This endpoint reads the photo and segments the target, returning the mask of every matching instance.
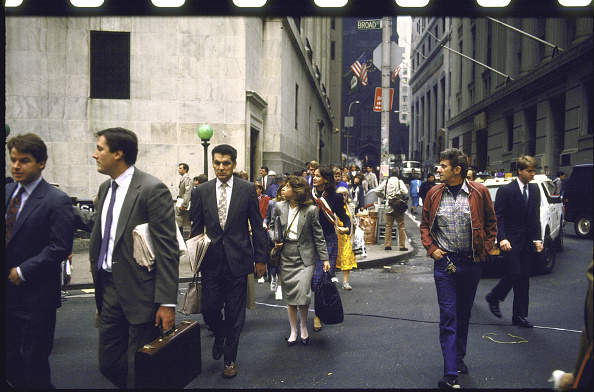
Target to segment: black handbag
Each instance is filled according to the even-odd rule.
[[[400,213],[404,213],[408,208],[408,205],[404,198],[400,195],[396,195],[398,196],[396,198],[388,199],[388,204],[396,211]],[[386,181],[385,190],[385,195],[387,198],[387,186],[388,180]],[[396,180],[398,181],[398,189],[400,189],[400,180]]]
[[[342,304],[338,290],[333,282],[332,282],[328,272],[324,272],[318,283],[315,292],[315,315],[325,324],[333,324],[342,323],[344,320],[344,316]]]

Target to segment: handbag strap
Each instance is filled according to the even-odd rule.
[[[300,211],[300,207],[297,212],[293,218],[291,222],[287,228],[283,237],[283,242],[282,240],[283,244],[288,235],[289,230],[291,227],[293,223],[298,215]]]

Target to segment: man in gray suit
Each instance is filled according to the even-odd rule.
[[[183,162],[178,165],[178,172],[181,176],[178,188],[178,193],[177,200],[182,199],[181,205],[176,205],[175,212],[175,219],[181,233],[183,236],[183,226],[190,226],[189,212],[190,196],[191,198],[192,180],[189,174],[189,166]]]
[[[170,192],[166,185],[156,178],[139,170],[134,166],[138,150],[138,142],[135,133],[122,128],[110,128],[97,133],[96,151],[92,155],[97,162],[97,170],[112,178],[99,186],[98,197],[97,224],[93,225],[90,240],[90,258],[95,290],[95,297],[100,319],[99,334],[99,366],[102,373],[119,388],[134,388],[134,354],[141,347],[159,336],[161,328],[166,331],[174,325],[178,286],[179,247],[177,242],[174,209]],[[133,256],[133,231],[136,226],[148,222],[155,255],[154,267],[151,271],[137,263]]]
[[[202,279],[202,313],[205,323],[211,327],[215,336],[212,352],[213,357],[216,361],[224,355],[224,363],[223,378],[234,378],[237,372],[235,364],[240,333],[244,325],[246,304],[247,276],[256,270],[258,278],[262,277],[266,269],[265,252],[267,245],[254,184],[232,175],[236,165],[237,151],[231,146],[223,144],[215,147],[212,151],[213,166],[216,178],[196,187],[197,201],[193,214],[191,238],[205,231],[211,241],[200,267]],[[224,307],[225,317],[221,314]]]

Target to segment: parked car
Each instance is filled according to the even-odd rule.
[[[551,273],[554,267],[556,259],[556,252],[561,252],[563,249],[563,205],[560,195],[554,195],[555,186],[550,178],[545,175],[536,175],[534,179],[531,183],[536,183],[541,194],[540,219],[543,244],[543,250],[539,253],[539,257],[535,258],[533,267],[533,271],[540,274]],[[516,177],[508,177],[508,178],[486,179],[483,184],[488,188],[493,202],[495,202],[497,191],[499,187],[512,181]],[[491,272],[497,271],[502,258],[499,248],[496,243],[495,247],[488,257],[486,269]]]
[[[563,199],[565,214],[565,220],[568,222],[573,222],[576,235],[581,238],[587,238],[592,236],[593,199],[593,164],[583,164],[574,166],[570,177],[566,184],[563,195]]]
[[[416,161],[402,161],[400,165],[400,172],[403,180],[406,182],[413,169],[414,169],[416,174],[418,174],[420,179],[421,171],[422,166],[420,162]]]

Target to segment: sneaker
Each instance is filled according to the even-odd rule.
[[[275,299],[278,300],[282,300],[283,296],[282,298],[282,287],[280,286],[278,286],[278,288],[275,294]]]
[[[273,276],[270,284],[270,288],[271,292],[276,292],[278,287],[278,278]]]
[[[438,382],[438,388],[443,389],[447,389],[454,388],[459,389],[460,387],[459,383],[458,378],[457,376],[448,375],[444,375]]]
[[[347,290],[351,290],[352,288],[348,281],[342,283],[342,289]]]
[[[262,277],[258,279],[257,283],[259,284],[263,284],[265,281],[264,277]]]
[[[338,281],[338,278],[334,276],[334,277],[331,278],[331,281],[335,283],[339,282]]]

